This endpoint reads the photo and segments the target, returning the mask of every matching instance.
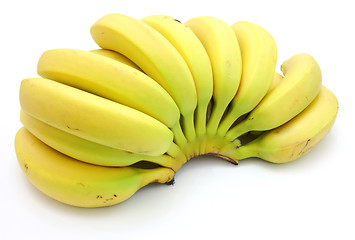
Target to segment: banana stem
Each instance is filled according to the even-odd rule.
[[[197,106],[196,113],[195,115],[196,119],[195,127],[197,136],[199,136],[200,137],[205,135],[206,133],[206,128],[207,114],[208,102],[204,103],[206,104],[199,103]]]
[[[220,153],[221,154],[230,158],[236,161],[237,162],[240,160],[254,156],[253,151],[250,151],[250,150],[247,145],[241,146],[239,148],[239,141],[236,140],[230,144],[225,145],[221,150]]]
[[[226,114],[221,122],[221,123],[218,128],[218,135],[223,136],[227,135],[226,134],[233,124],[242,114],[241,114],[238,112],[233,111],[233,109]]]
[[[172,144],[168,150],[167,153],[170,157],[171,156],[176,163],[176,164],[173,165],[172,169],[176,172],[183,164],[187,162],[187,159],[184,153],[181,148],[174,143],[172,143]]]
[[[175,173],[172,169],[166,168],[164,168],[160,167],[162,168],[148,169],[139,169],[140,185],[139,189],[151,183],[157,182],[158,183],[168,183],[172,181],[174,179]]]
[[[233,141],[242,135],[250,131],[251,130],[249,126],[248,125],[249,122],[248,119],[246,119],[238,124],[234,127],[227,131],[226,135],[225,136],[227,140],[232,141]]]
[[[211,116],[207,124],[207,133],[210,135],[215,135],[217,131],[218,126],[223,115],[225,110],[226,109],[221,106],[220,106],[219,102],[214,102],[213,108],[212,111]]]
[[[174,141],[179,147],[183,147],[187,144],[187,140],[182,130],[180,123],[178,122],[176,125],[171,128],[172,131],[174,135]]]
[[[175,158],[180,154],[181,150],[182,149],[173,142],[170,147],[167,151],[167,154],[172,157]]]
[[[194,123],[194,115],[192,112],[191,114],[185,115],[182,116],[182,119],[183,131],[188,141],[193,141],[195,139],[196,135]]]
[[[162,154],[164,155],[149,158],[145,159],[148,161],[152,161],[162,167],[169,168],[175,171],[175,172],[181,167],[184,162],[184,160],[180,158],[175,157],[171,157],[173,156],[166,154]],[[178,156],[178,154],[177,149],[173,150],[171,147],[168,151],[172,154],[174,153],[174,155]],[[173,152],[176,151],[176,153]]]

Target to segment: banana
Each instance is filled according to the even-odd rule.
[[[247,118],[246,118],[226,133],[226,138],[231,141],[250,131],[265,131],[279,126],[285,123],[294,117],[307,107],[314,99],[320,91],[322,79],[320,67],[313,57],[305,53],[301,53],[293,56],[282,64],[281,69],[285,77],[278,86],[277,86],[268,94],[262,100],[250,113]]]
[[[221,20],[213,17],[205,16],[201,16],[190,19],[184,24],[192,30],[199,39],[205,48],[211,62],[213,75],[213,108],[207,124],[207,133],[212,136],[216,133],[218,125],[227,107],[236,94],[241,79],[242,65],[241,55],[239,45],[236,37],[233,31],[228,24]]]
[[[194,121],[194,113],[197,103],[197,99],[196,90],[193,78],[189,68],[183,58],[170,42],[157,31],[142,21],[120,14],[108,14],[93,24],[90,30],[93,39],[101,48],[113,50],[122,54],[127,57],[140,67],[144,72],[160,84],[170,95],[175,101],[180,110],[185,136],[195,136]]]
[[[163,155],[154,157],[125,151],[109,147],[90,141],[84,139],[51,126],[33,117],[21,110],[20,115],[20,119],[25,128],[40,140],[49,146],[62,153],[78,160],[96,165],[122,167],[132,165],[144,161],[152,162],[161,166],[170,168],[177,171],[183,163],[185,159],[173,158],[165,154]]]
[[[140,111],[158,120],[170,128],[174,133],[175,141],[179,143],[185,142],[185,137],[181,129],[179,121],[180,116],[180,112],[175,102],[165,90],[156,82],[148,76],[140,71],[107,57],[87,51],[71,49],[53,49],[43,53],[38,62],[37,67],[37,71],[40,76],[86,91],[122,104]]]
[[[275,41],[271,34],[259,25],[245,21],[241,21],[235,23],[231,26],[238,40],[242,59],[242,74],[240,84],[237,92],[226,115],[224,117],[219,127],[218,132],[219,135],[224,136],[235,121],[241,116],[251,111],[262,99],[266,94],[272,81],[277,61],[277,49]]]
[[[257,157],[273,163],[283,163],[292,161],[304,155],[316,146],[330,131],[335,121],[338,110],[338,102],[336,96],[327,88],[323,85],[318,95],[309,106],[294,118],[277,128],[266,132],[254,140],[234,150],[234,153],[229,155],[233,158],[241,160],[242,159],[253,157]]]
[[[153,182],[166,183],[172,182],[175,172],[168,168],[163,168],[143,169],[131,167],[118,168],[99,166],[78,161],[59,152],[51,148],[39,140],[24,128],[21,128],[17,133],[15,139],[15,148],[19,165],[32,184],[45,194],[63,203],[80,207],[97,207],[110,206],[122,202],[129,198],[139,189]]]
[[[21,107],[25,112],[38,119],[52,126],[87,140],[126,151],[152,156],[158,156],[164,154],[172,144],[173,134],[168,127],[157,120],[141,112],[126,106],[92,94],[42,77],[22,80],[20,88],[20,103]]]
[[[275,72],[270,86],[268,90],[267,94],[271,92],[274,88],[280,84],[284,77],[279,73]]]
[[[111,50],[103,49],[95,49],[90,51],[90,52],[95,53],[100,55],[105,56],[120,62],[125,64],[136,69],[140,71],[142,71],[137,65],[128,58],[121,54],[117,52]]]
[[[212,97],[213,89],[213,81],[212,70],[210,60],[202,44],[193,32],[183,24],[181,22],[170,16],[164,15],[151,15],[140,20],[151,26],[165,37],[178,51],[184,59],[188,66],[194,79],[197,95],[197,108],[195,114],[195,124],[196,134],[199,136],[204,136],[206,132],[206,127],[207,107]],[[194,136],[187,136],[188,140],[193,140]]]
[[[269,88],[267,94],[269,93],[282,81],[283,77],[282,75],[276,72],[275,71],[273,79]],[[251,131],[250,134],[255,136],[259,136],[265,132],[263,131]]]

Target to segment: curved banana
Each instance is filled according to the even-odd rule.
[[[173,134],[166,126],[157,120],[137,110],[78,89],[50,80],[43,78],[33,78],[22,80],[20,88],[20,105],[25,112],[38,119],[50,125],[77,136],[85,139],[91,141],[111,147],[135,153],[153,156],[158,156],[163,154],[172,146]]]
[[[229,129],[236,120],[243,115],[251,111],[262,99],[266,94],[269,88],[273,78],[277,61],[277,49],[275,41],[271,34],[259,25],[244,21],[233,23],[232,28],[237,37],[241,53],[242,61],[242,75],[238,91],[234,98],[228,111],[224,117],[218,129],[218,134],[224,136]]]
[[[45,194],[63,203],[80,207],[100,207],[113,205],[121,202],[129,198],[139,189],[153,182],[166,183],[172,182],[175,172],[168,168],[163,168],[143,169],[131,167],[118,168],[93,165],[76,160],[61,153],[51,148],[39,140],[24,128],[21,128],[17,133],[15,139],[15,148],[19,165],[32,184]]]
[[[38,62],[37,71],[40,76],[80,89],[111,100],[117,102],[145,113],[161,122],[173,130],[176,143],[185,142],[185,138],[181,129],[179,121],[180,116],[180,112],[176,104],[169,94],[156,82],[148,76],[140,71],[107,57],[87,51],[71,49],[53,49],[43,53]],[[111,51],[110,55],[120,56],[116,53]],[[106,56],[109,50],[105,50]]]
[[[90,50],[90,52],[98,54],[103,56],[108,57],[115,60],[125,64],[136,69],[140,71],[142,71],[137,65],[128,58],[121,54],[117,52],[111,50],[103,49],[93,49],[95,50]]]
[[[231,156],[232,157],[239,160],[251,157],[257,157],[273,163],[285,163],[296,159],[302,156],[311,150],[329,133],[335,121],[338,110],[338,104],[336,96],[328,89],[324,86],[322,86],[320,93],[308,107],[294,118],[279,127],[265,133],[254,140],[236,149]]]
[[[211,114],[207,124],[207,133],[212,136],[216,133],[218,125],[227,107],[236,94],[240,82],[242,69],[242,60],[239,45],[236,37],[230,26],[222,20],[213,17],[205,16],[193,18],[184,23],[185,25],[192,30],[199,39],[205,48],[212,64],[213,80],[213,106]]]
[[[47,145],[64,154],[81,161],[97,165],[121,167],[128,166],[143,161],[147,161],[158,164],[163,167],[167,167],[177,171],[184,161],[179,158],[173,158],[165,154],[160,156],[149,156],[125,151],[113,148],[90,141],[84,139],[51,126],[33,117],[21,110],[20,115],[20,120],[26,129],[36,137]]]
[[[196,89],[192,75],[185,61],[176,49],[157,31],[142,21],[120,14],[108,14],[93,24],[90,30],[93,39],[101,48],[113,50],[122,54],[129,58],[143,70],[148,75],[160,84],[170,95],[175,101],[181,112],[185,135],[192,136],[195,134],[194,123],[194,113],[197,103]]]
[[[285,77],[278,86],[277,86],[268,94],[262,100],[250,113],[248,117],[229,130],[226,135],[226,138],[231,141],[250,131],[265,131],[280,126],[294,117],[307,107],[314,99],[320,91],[322,79],[320,67],[313,57],[307,54],[297,54],[286,61],[282,64],[281,69]]]
[[[158,31],[175,47],[184,59],[188,66],[194,79],[197,95],[197,107],[195,115],[195,128],[198,136],[204,136],[206,129],[207,107],[212,97],[213,89],[213,80],[211,64],[210,60],[202,44],[192,31],[173,17],[165,15],[153,15],[140,19]],[[186,136],[190,141],[193,140],[194,136]]]

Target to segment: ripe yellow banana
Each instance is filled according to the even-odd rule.
[[[185,61],[173,45],[157,31],[147,24],[139,20],[120,14],[108,14],[93,24],[90,31],[94,40],[101,48],[113,50],[122,54],[127,57],[140,67],[144,72],[160,84],[170,95],[175,101],[180,110],[182,117],[183,130],[186,136],[195,136],[194,121],[194,113],[197,103],[196,89],[192,75]]]
[[[232,157],[239,160],[251,157],[257,157],[273,163],[285,163],[296,159],[304,155],[316,146],[330,131],[335,121],[338,110],[338,104],[336,96],[328,89],[323,85],[318,95],[308,107],[294,118],[281,126],[265,133],[254,140],[236,149],[231,156]]]
[[[273,79],[269,88],[267,94],[270,92],[282,81],[283,77],[282,75],[276,72],[275,71],[273,78]],[[251,131],[250,134],[256,136],[258,136],[264,133],[264,131]]]
[[[231,103],[231,106],[227,113],[224,117],[218,129],[218,134],[223,137],[235,121],[241,116],[251,111],[262,99],[266,94],[272,81],[277,61],[277,49],[275,41],[270,33],[263,28],[256,24],[244,21],[233,23],[232,28],[238,40],[242,59],[242,75],[238,91]]]
[[[274,88],[280,84],[284,77],[279,73],[275,72],[271,83],[269,88],[267,94],[271,92]]]
[[[20,103],[23,110],[32,116],[50,125],[77,136],[100,144],[130,152],[153,156],[158,156],[163,154],[172,146],[173,134],[169,128],[157,120],[141,112],[126,106],[92,94],[57,82],[43,78],[32,78],[23,80],[20,87]]]
[[[130,59],[119,53],[111,50],[103,49],[95,49],[90,51],[91,52],[104,56],[105,56],[120,62],[132,67],[140,71],[142,70],[133,62]]]
[[[71,205],[81,207],[100,207],[113,205],[123,201],[130,197],[139,189],[153,182],[168,183],[172,181],[175,173],[171,169],[162,167],[150,169],[143,169],[131,167],[123,167],[123,168],[99,166],[86,163],[76,160],[61,153],[48,146],[39,140],[24,128],[21,128],[17,133],[15,139],[15,148],[19,164],[21,168],[33,185],[45,194],[61,202]]]
[[[183,24],[171,16],[163,15],[153,15],[140,19],[158,31],[175,47],[184,59],[188,66],[194,79],[197,95],[197,108],[195,114],[195,128],[198,136],[204,136],[206,130],[207,108],[212,96],[213,90],[213,81],[212,70],[210,60],[203,45],[192,31]],[[194,139],[194,136],[186,136],[190,141]]]
[[[193,18],[184,23],[185,25],[192,30],[199,39],[205,48],[212,64],[213,78],[213,106],[211,114],[207,124],[207,133],[212,136],[216,133],[218,125],[227,107],[236,94],[240,81],[242,69],[242,63],[240,49],[236,36],[230,26],[222,20],[213,17],[205,16]]]
[[[25,128],[40,140],[49,146],[62,153],[78,160],[96,165],[122,167],[132,165],[138,162],[145,161],[151,162],[159,165],[163,167],[167,167],[177,171],[183,163],[185,159],[182,159],[178,157],[174,158],[166,154],[159,156],[149,156],[125,151],[103,145],[90,141],[84,139],[51,126],[33,117],[21,110],[20,119]]]
[[[86,91],[122,104],[140,111],[158,120],[173,130],[176,143],[185,142],[185,138],[182,132],[179,121],[180,116],[180,112],[175,102],[165,90],[156,82],[148,76],[140,71],[120,62],[104,56],[87,51],[71,49],[53,49],[43,53],[38,62],[37,69],[38,74],[43,77]],[[116,53],[112,52],[111,55]]]
[[[278,86],[277,86],[268,94],[262,100],[250,113],[248,117],[229,130],[226,135],[226,138],[231,141],[250,131],[265,131],[280,126],[294,117],[307,107],[314,99],[320,91],[322,79],[320,67],[313,57],[307,54],[297,54],[284,62],[281,67],[281,69],[285,77]]]

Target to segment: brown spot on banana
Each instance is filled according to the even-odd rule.
[[[81,131],[80,130],[79,128],[74,128],[68,125],[66,125],[68,129],[77,131]]]
[[[27,163],[24,163],[24,168],[26,173],[28,173],[28,170],[29,168]]]
[[[305,151],[306,153],[306,148],[309,143],[311,140],[312,139],[308,139],[303,147],[299,153],[299,155],[303,155],[304,153]]]

